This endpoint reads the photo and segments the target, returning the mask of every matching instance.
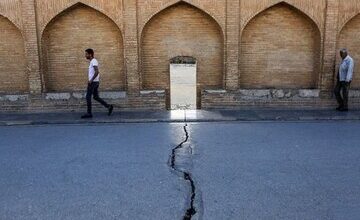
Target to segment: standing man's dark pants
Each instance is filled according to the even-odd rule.
[[[110,105],[108,104],[102,99],[99,97],[98,87],[99,89],[99,82],[92,82],[91,84],[89,83],[88,85],[86,98],[87,102],[87,113],[91,115],[92,113],[92,95],[94,99],[100,103],[105,107],[109,109],[110,107]]]
[[[340,109],[348,109],[348,99],[350,86],[350,82],[340,81],[338,81],[334,91],[335,93],[336,98]]]

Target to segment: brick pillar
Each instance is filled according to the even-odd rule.
[[[239,31],[239,26],[240,4],[239,0],[227,0],[226,3],[226,38],[225,36],[226,44],[226,51],[225,55],[226,63],[225,88],[228,90],[237,90],[239,87]]]
[[[27,60],[27,71],[29,79],[29,88],[31,94],[40,94],[42,91],[42,86],[40,70],[39,48],[37,35],[36,18],[35,0],[22,0],[22,11],[23,31],[25,43],[25,52]]]
[[[124,53],[126,66],[127,84],[127,90],[129,95],[135,95],[135,96],[140,94],[140,85],[139,62],[139,55],[138,50],[139,46],[138,42],[137,21],[137,0],[124,0],[123,4],[124,6]]]
[[[333,90],[334,82],[334,78],[336,63],[336,48],[337,42],[338,24],[338,20],[339,0],[328,0],[327,3],[325,26],[324,38],[323,47],[323,55],[321,76],[320,87],[321,93],[323,96],[327,96],[331,95],[331,91]]]

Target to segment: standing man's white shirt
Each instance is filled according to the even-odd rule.
[[[354,67],[354,62],[352,58],[349,55],[341,62],[339,72],[339,81],[343,82],[343,81],[347,82],[351,82],[353,77]]]
[[[99,65],[98,61],[94,58],[90,61],[89,70],[89,81],[92,80],[93,76],[95,75],[95,71],[94,67],[98,67]],[[95,82],[99,82],[100,78],[100,74],[92,81]]]

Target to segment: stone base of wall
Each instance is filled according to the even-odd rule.
[[[81,112],[86,111],[86,106],[85,93],[76,92],[76,93],[66,93],[47,93],[40,95],[32,95],[28,94],[24,95],[0,95],[0,112]],[[119,91],[121,92],[103,92],[99,94],[104,100],[116,106],[117,109],[128,110],[158,110],[166,108],[165,95],[165,91],[141,91],[140,95],[136,96],[130,96],[125,92]],[[103,107],[93,100],[93,105],[94,111],[104,111]]]
[[[206,90],[202,92],[202,108],[207,109],[237,109],[258,108],[262,108],[301,109],[331,109],[337,106],[336,99],[329,94],[323,94],[318,90],[289,90],[269,89],[267,90],[240,90],[236,91],[216,90]],[[352,90],[350,93],[350,102],[349,104],[351,108],[360,108],[360,90]]]
[[[202,92],[201,99],[201,103],[202,109],[247,109],[252,108],[311,109],[332,109],[337,105],[334,97],[328,94],[321,94],[319,90],[279,90],[240,90],[236,91],[216,90],[206,90]],[[73,92],[75,93],[47,93],[40,95],[23,94],[19,95],[0,95],[0,112],[82,112],[86,110],[86,106],[85,93]],[[166,94],[164,90],[154,91],[141,91],[139,95],[129,95],[125,92],[102,92],[100,96],[110,103],[115,105],[117,109],[126,110],[166,110]],[[360,109],[360,90],[352,90],[350,93],[350,108],[355,109]],[[103,107],[94,101],[94,111],[104,111]]]

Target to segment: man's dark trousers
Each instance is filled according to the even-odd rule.
[[[339,79],[335,88],[335,95],[340,108],[347,109],[348,107],[348,99],[350,86],[351,82],[339,81]],[[342,96],[341,94],[342,92]]]
[[[93,82],[88,84],[86,99],[87,101],[87,113],[91,115],[92,113],[92,95],[94,99],[95,100],[102,104],[104,107],[108,108],[111,106],[108,104],[102,99],[99,96],[98,87],[99,89],[99,82]]]

